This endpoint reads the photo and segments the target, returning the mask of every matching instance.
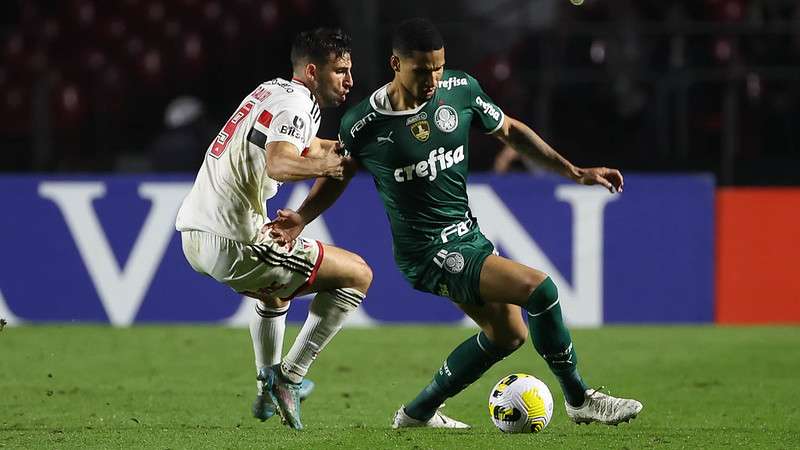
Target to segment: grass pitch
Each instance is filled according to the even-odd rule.
[[[629,424],[577,426],[567,420],[559,387],[529,343],[490,370],[484,377],[448,403],[445,412],[474,426],[466,431],[415,429],[398,431],[388,428],[393,412],[424,386],[452,348],[475,331],[467,328],[409,326],[343,330],[318,359],[309,375],[318,388],[303,405],[304,432],[295,432],[281,425],[277,417],[263,423],[249,417],[255,386],[249,335],[246,330],[203,326],[149,326],[119,329],[96,326],[29,326],[0,331],[0,448],[284,448],[288,449],[363,448],[501,449],[540,448],[799,448],[798,375],[800,368],[800,327],[751,328],[693,327],[610,327],[572,332],[585,379],[593,385],[605,385],[612,394],[634,396],[646,405],[641,415]],[[487,396],[491,387],[501,376],[518,371],[531,373],[543,379],[552,389],[556,404],[552,423],[539,435],[502,435],[488,418]],[[289,328],[287,348],[298,328]]]

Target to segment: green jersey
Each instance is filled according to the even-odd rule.
[[[467,184],[469,148],[468,141],[470,127],[474,125],[483,132],[491,133],[499,129],[503,121],[503,113],[483,91],[475,79],[462,71],[445,70],[433,97],[427,102],[412,110],[393,111],[386,92],[387,84],[345,113],[340,125],[340,138],[345,148],[372,175],[388,216],[394,241],[394,255],[399,268],[411,282],[415,283],[423,268],[421,259],[442,245],[459,239],[478,227],[468,205]]]

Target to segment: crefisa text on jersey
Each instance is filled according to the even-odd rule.
[[[483,109],[484,113],[492,117],[494,120],[499,121],[500,119],[500,111],[494,107],[491,103],[484,101],[479,95],[475,99],[476,104]]]
[[[446,80],[440,80],[438,83],[438,87],[448,90],[452,89],[453,87],[466,86],[467,84],[467,78],[450,77]]]
[[[414,164],[408,165],[394,170],[394,177],[397,182],[401,182],[410,181],[415,178],[423,178],[427,177],[430,182],[437,178],[438,172],[443,171],[464,160],[464,146],[462,145],[454,150],[445,151],[443,147],[433,150],[429,154],[428,159],[420,161]]]

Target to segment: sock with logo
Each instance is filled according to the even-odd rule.
[[[484,333],[480,332],[464,341],[452,351],[429,385],[424,388],[412,401],[405,406],[405,411],[407,415],[417,420],[426,421],[431,418],[442,403],[448,398],[456,395],[479,378],[493,365],[512,353],[515,349],[510,350],[501,348],[490,341]]]
[[[530,296],[526,308],[528,317],[529,329],[535,349],[544,358],[553,374],[557,377],[565,396],[566,401],[573,406],[581,406],[584,401],[584,393],[587,388],[577,369],[577,356],[572,343],[570,334],[564,323],[559,302],[557,288],[549,276],[538,286]]]
[[[285,324],[286,314],[289,308],[289,304],[280,308],[274,308],[264,304],[261,300],[256,300],[255,305],[255,313],[252,318],[249,325],[255,357],[255,362],[257,374],[260,369],[270,366],[279,362],[281,357],[285,330]],[[257,383],[258,388],[261,389],[261,383]]]

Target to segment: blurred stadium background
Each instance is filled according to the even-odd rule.
[[[714,173],[720,185],[797,184],[799,97],[797,80],[800,52],[798,3],[792,0],[580,1],[557,0],[505,1],[396,2],[309,0],[122,0],[111,2],[84,0],[47,1],[11,0],[2,3],[0,138],[6,153],[0,165],[3,171],[64,172],[194,170],[201,153],[168,158],[158,154],[158,137],[164,129],[164,112],[172,99],[191,95],[203,105],[207,120],[198,130],[204,143],[249,88],[266,78],[288,74],[288,47],[297,29],[323,25],[340,25],[354,36],[356,88],[350,102],[363,97],[388,78],[387,59],[391,25],[406,16],[425,13],[437,22],[447,38],[448,65],[472,72],[508,112],[524,119],[582,164],[603,163],[638,171],[688,170]],[[487,144],[471,158],[476,170],[491,170],[497,147]],[[339,112],[327,112],[323,132],[334,133]]]
[[[249,302],[191,271],[183,258],[172,221],[211,140],[243,96],[264,79],[290,76],[289,45],[298,30],[339,25],[352,35],[355,85],[345,106],[351,106],[391,78],[388,62],[391,27],[405,17],[428,16],[438,24],[446,40],[447,66],[471,72],[506,113],[524,120],[576,165],[619,167],[626,176],[626,192],[618,198],[566,183],[518,159],[490,138],[476,134],[471,141],[471,201],[484,229],[504,254],[554,274],[565,302],[566,317],[590,341],[615,324],[648,325],[637,332],[666,337],[686,328],[663,328],[664,323],[708,326],[709,336],[718,325],[753,324],[776,326],[768,332],[744,331],[749,336],[780,334],[794,351],[786,370],[797,370],[800,287],[796,259],[800,243],[800,21],[800,4],[795,0],[484,0],[378,2],[371,0],[5,0],[0,6],[0,183],[6,204],[0,219],[0,317],[13,326],[0,334],[0,358],[22,364],[26,347],[12,336],[62,335],[64,331],[37,325],[87,322],[114,325],[191,323],[245,325]],[[363,254],[375,270],[375,287],[352,325],[379,327],[401,324],[464,325],[464,317],[445,301],[411,291],[393,265],[387,223],[370,180],[361,174],[340,201],[307,231],[311,235]],[[0,385],[20,395],[0,417],[0,434],[7,432],[12,446],[37,446],[14,431],[31,398],[45,390],[0,362]],[[268,210],[299,203],[308,184],[286,185]],[[334,137],[344,108],[324,111],[320,137]],[[420,361],[415,386],[425,381],[445,352]],[[296,323],[305,317],[305,305],[300,300],[288,317]],[[250,351],[244,335],[236,351],[246,363]],[[39,404],[41,424],[47,430],[47,409]],[[744,349],[749,339],[731,339]],[[192,333],[185,327],[174,327],[177,334]]]

